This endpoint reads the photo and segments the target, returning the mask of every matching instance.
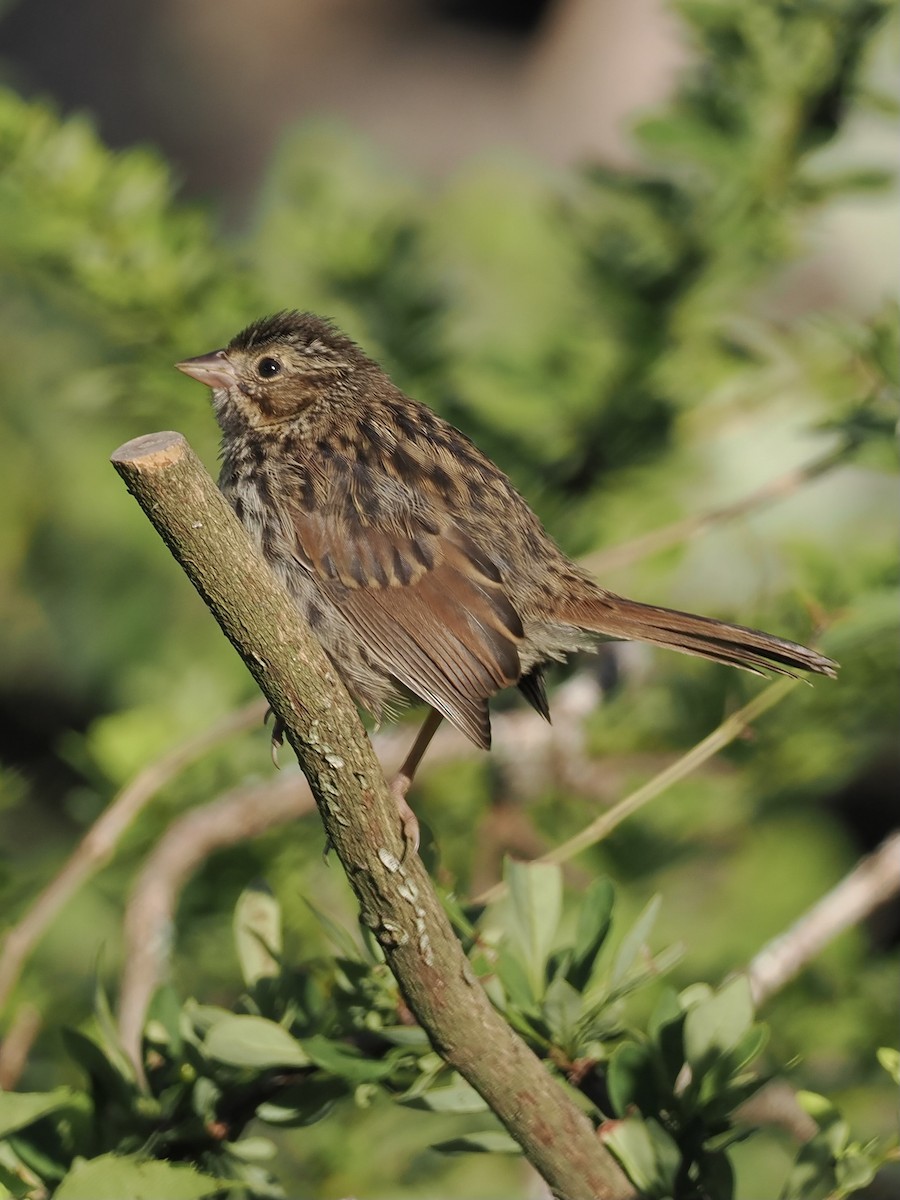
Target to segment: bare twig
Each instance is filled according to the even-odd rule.
[[[187,881],[211,854],[313,811],[314,803],[306,780],[298,771],[284,771],[270,784],[237,788],[173,821],[147,858],[132,890],[124,918],[124,963],[119,1000],[118,1024],[121,1043],[140,1074],[143,1070],[141,1056],[143,1027],[150,998],[167,973],[177,900]]]
[[[792,495],[802,487],[847,460],[853,447],[843,442],[840,446],[817,457],[802,466],[794,468],[734,502],[696,515],[692,515],[618,545],[594,553],[581,560],[587,569],[598,574],[617,569],[696,537],[714,527],[739,518]]]
[[[585,1115],[490,1004],[456,938],[420,859],[402,842],[396,808],[352,702],[285,589],[260,558],[247,535],[182,436],[166,432],[135,440],[113,454],[113,463],[243,659],[283,725],[309,782],[327,833],[360,903],[362,920],[373,930],[412,1010],[441,1056],[480,1093],[557,1196],[580,1200],[604,1200],[630,1195],[632,1190]]]
[[[759,1007],[792,979],[839,934],[862,921],[884,903],[900,893],[900,830],[888,836],[876,851],[861,860],[847,876],[819,900],[784,933],[767,944],[753,959],[747,969],[755,1005]]]
[[[123,835],[152,797],[187,766],[203,756],[212,747],[261,722],[265,709],[265,701],[255,701],[227,714],[206,729],[191,737],[143,770],[119,792],[83,837],[62,868],[50,881],[19,921],[7,932],[0,957],[0,1011],[5,1004],[20,975],[24,963],[48,927],[80,887],[108,861]]]
[[[574,836],[540,857],[537,862],[565,862],[583,850],[599,842],[628,817],[672,786],[689,775],[744,732],[754,720],[778,703],[797,685],[797,679],[779,679],[739,710],[727,718],[710,734],[684,755],[599,817]],[[474,902],[480,904],[490,903],[505,894],[506,884],[501,882],[476,897]]]
[[[782,1129],[798,1143],[810,1141],[820,1130],[816,1122],[799,1103],[795,1089],[784,1080],[772,1080],[741,1104],[734,1112],[735,1120],[740,1124],[748,1126],[770,1126]]]
[[[24,1069],[29,1052],[42,1024],[40,1013],[32,1004],[25,1003],[19,1007],[0,1045],[0,1091],[9,1091],[15,1087]]]

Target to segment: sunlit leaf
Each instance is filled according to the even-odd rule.
[[[215,1023],[207,1034],[204,1043],[205,1052],[209,1057],[233,1066],[262,1069],[274,1067],[306,1067],[312,1061],[296,1039],[279,1024],[261,1017],[249,1015],[229,1015]]]
[[[748,1032],[754,1016],[753,1004],[747,977],[741,974],[710,997],[690,1008],[685,1018],[684,1033],[685,1056],[688,1063],[696,1070],[702,1070],[717,1056],[731,1051]]]
[[[484,1153],[511,1155],[522,1155],[522,1148],[506,1133],[499,1130],[490,1130],[478,1133],[471,1133],[433,1145],[432,1149],[445,1154]]]
[[[280,972],[280,959],[282,948],[281,913],[280,904],[265,884],[256,884],[244,889],[238,899],[234,912],[233,925],[234,939],[243,978],[246,985],[251,987],[264,977],[277,977]]]
[[[54,1193],[55,1200],[159,1200],[164,1197],[168,1200],[197,1200],[234,1186],[232,1182],[200,1173],[191,1166],[143,1159],[133,1156],[107,1154],[95,1159],[78,1160]]]

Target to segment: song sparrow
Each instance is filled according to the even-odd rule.
[[[505,475],[462,433],[396,387],[381,367],[327,320],[307,313],[284,312],[253,323],[219,351],[178,363],[179,369],[209,386],[223,436],[220,487],[271,565],[284,581],[357,703],[378,717],[390,710],[406,688],[434,709],[394,787],[409,834],[416,841],[416,824],[403,796],[441,714],[480,747],[490,747],[489,698],[514,685],[547,720],[550,714],[542,675],[544,664],[591,645],[597,638],[636,639],[754,671],[809,671],[834,677],[836,665],[815,651],[760,631],[625,599],[602,588],[560,550]]]

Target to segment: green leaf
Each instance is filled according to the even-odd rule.
[[[30,1183],[26,1182],[20,1175],[6,1166],[4,1162],[0,1161],[0,1190],[5,1188],[8,1194],[18,1200],[26,1200],[29,1195],[34,1195],[34,1191]],[[6,1194],[1,1190],[0,1195],[6,1200]]]
[[[555,1043],[566,1048],[572,1052],[576,1053],[575,1034],[584,1003],[582,994],[577,990],[564,978],[559,977],[553,979],[547,988],[541,1009],[544,1020]]]
[[[222,1020],[229,1019],[235,1015],[230,1010],[219,1006],[203,1004],[199,1004],[192,999],[187,999],[183,1007],[180,1027],[183,1035],[187,1036],[189,1030],[195,1029],[203,1036],[207,1035],[212,1028]]]
[[[557,864],[519,863],[506,859],[504,876],[509,888],[511,932],[521,951],[528,979],[534,996],[538,998],[543,994],[546,964],[562,911],[562,872]]]
[[[610,975],[611,987],[616,988],[624,982],[640,952],[645,946],[650,932],[656,920],[661,903],[661,897],[658,895],[653,897],[623,938],[614,958]]]
[[[478,1133],[472,1133],[433,1145],[432,1149],[445,1154],[478,1153],[491,1153],[511,1155],[522,1155],[521,1147],[505,1132],[498,1130],[491,1130]]]
[[[54,1194],[54,1200],[161,1200],[197,1200],[235,1185],[229,1181],[202,1174],[189,1166],[154,1160],[143,1160],[135,1156],[121,1156],[107,1154],[91,1160],[78,1160],[62,1181]]]
[[[826,1129],[841,1118],[840,1113],[832,1102],[826,1096],[803,1089],[796,1091],[796,1099],[801,1108],[809,1114],[821,1129]]]
[[[636,1106],[644,1115],[658,1110],[660,1106],[653,1050],[650,1046],[634,1042],[623,1042],[615,1049],[609,1061],[606,1081],[613,1109],[620,1116],[625,1116],[630,1106]]]
[[[322,1069],[353,1084],[379,1080],[391,1074],[395,1067],[394,1061],[368,1058],[353,1048],[320,1035],[315,1035],[303,1040],[303,1048],[311,1062]]]
[[[363,957],[359,946],[354,940],[350,932],[316,907],[308,898],[304,898],[306,904],[323,928],[327,937],[332,943],[339,955],[352,962],[359,962]]]
[[[671,1196],[674,1192],[676,1174],[681,1164],[681,1154],[676,1144],[655,1120],[645,1120],[635,1117],[628,1117],[603,1127],[602,1134],[604,1142],[617,1159],[644,1200]]]
[[[226,1144],[227,1152],[232,1156],[246,1162],[261,1162],[270,1160],[277,1154],[277,1149],[273,1141],[269,1138],[256,1136],[242,1138],[238,1141]]]
[[[50,1092],[42,1093],[21,1093],[0,1091],[0,1138],[33,1123],[49,1113],[71,1104],[76,1095],[70,1088],[60,1087]]]
[[[349,1086],[338,1078],[307,1078],[300,1084],[294,1084],[281,1089],[273,1098],[260,1104],[256,1110],[256,1117],[270,1125],[293,1128],[311,1125],[324,1118],[331,1110],[337,1100],[347,1095]]]
[[[98,967],[94,989],[94,1010],[101,1039],[101,1049],[122,1077],[132,1083],[136,1082],[136,1078],[134,1066],[122,1046],[114,1016],[105,990],[100,980]]]
[[[268,887],[263,882],[246,887],[236,902],[233,920],[233,934],[242,976],[246,985],[251,987],[263,978],[277,977],[281,971],[282,934],[280,905]]]
[[[279,1067],[302,1067],[310,1065],[310,1060],[298,1041],[282,1026],[265,1018],[249,1015],[230,1015],[217,1021],[207,1034],[202,1046],[209,1057],[233,1066],[260,1069]]]
[[[99,1102],[111,1101],[122,1108],[127,1107],[137,1093],[136,1083],[131,1077],[125,1078],[119,1071],[119,1057],[111,1061],[95,1041],[77,1029],[64,1028],[61,1032],[62,1041],[68,1053],[87,1073],[91,1082],[91,1091]]]
[[[149,1038],[149,1028],[152,1022],[154,1029],[153,1041],[168,1046],[173,1056],[180,1056],[184,1041],[182,1030],[182,1006],[178,995],[170,985],[164,985],[156,990],[149,1006],[145,1028]]]
[[[701,1001],[689,1009],[685,1018],[684,1033],[685,1059],[697,1073],[705,1070],[713,1060],[733,1049],[749,1031],[754,1017],[753,1004],[748,979],[742,975],[729,982],[707,999]]]
[[[877,1050],[876,1054],[878,1062],[888,1074],[896,1086],[900,1086],[900,1051],[890,1047],[882,1047]]]
[[[565,976],[573,986],[581,992],[585,989],[591,977],[597,956],[606,938],[610,928],[615,898],[612,883],[607,879],[597,879],[587,890],[579,908],[572,960]]]
[[[482,1112],[488,1108],[487,1104],[475,1090],[462,1079],[454,1084],[436,1088],[401,1102],[406,1107],[426,1110],[439,1113],[470,1114]]]
[[[422,1027],[418,1025],[383,1026],[378,1032],[379,1036],[394,1045],[417,1050],[429,1050],[431,1045],[428,1036]]]
[[[221,1090],[215,1082],[207,1077],[201,1076],[195,1081],[191,1094],[191,1106],[194,1112],[205,1122],[211,1122],[216,1119],[219,1104],[222,1094]]]
[[[533,1011],[536,998],[524,965],[517,954],[509,944],[505,943],[500,946],[495,969],[508,1001],[512,1006],[525,1011]]]

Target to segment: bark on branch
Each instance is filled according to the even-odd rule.
[[[309,782],[328,835],[359,901],[362,918],[375,934],[411,1008],[439,1053],[480,1093],[557,1196],[572,1200],[616,1200],[634,1193],[584,1114],[491,1006],[455,936],[418,855],[405,854],[395,806],[352,701],[282,585],[269,570],[185,439],[177,433],[164,432],[135,439],[113,453],[113,464],[241,656],[280,720]]]

